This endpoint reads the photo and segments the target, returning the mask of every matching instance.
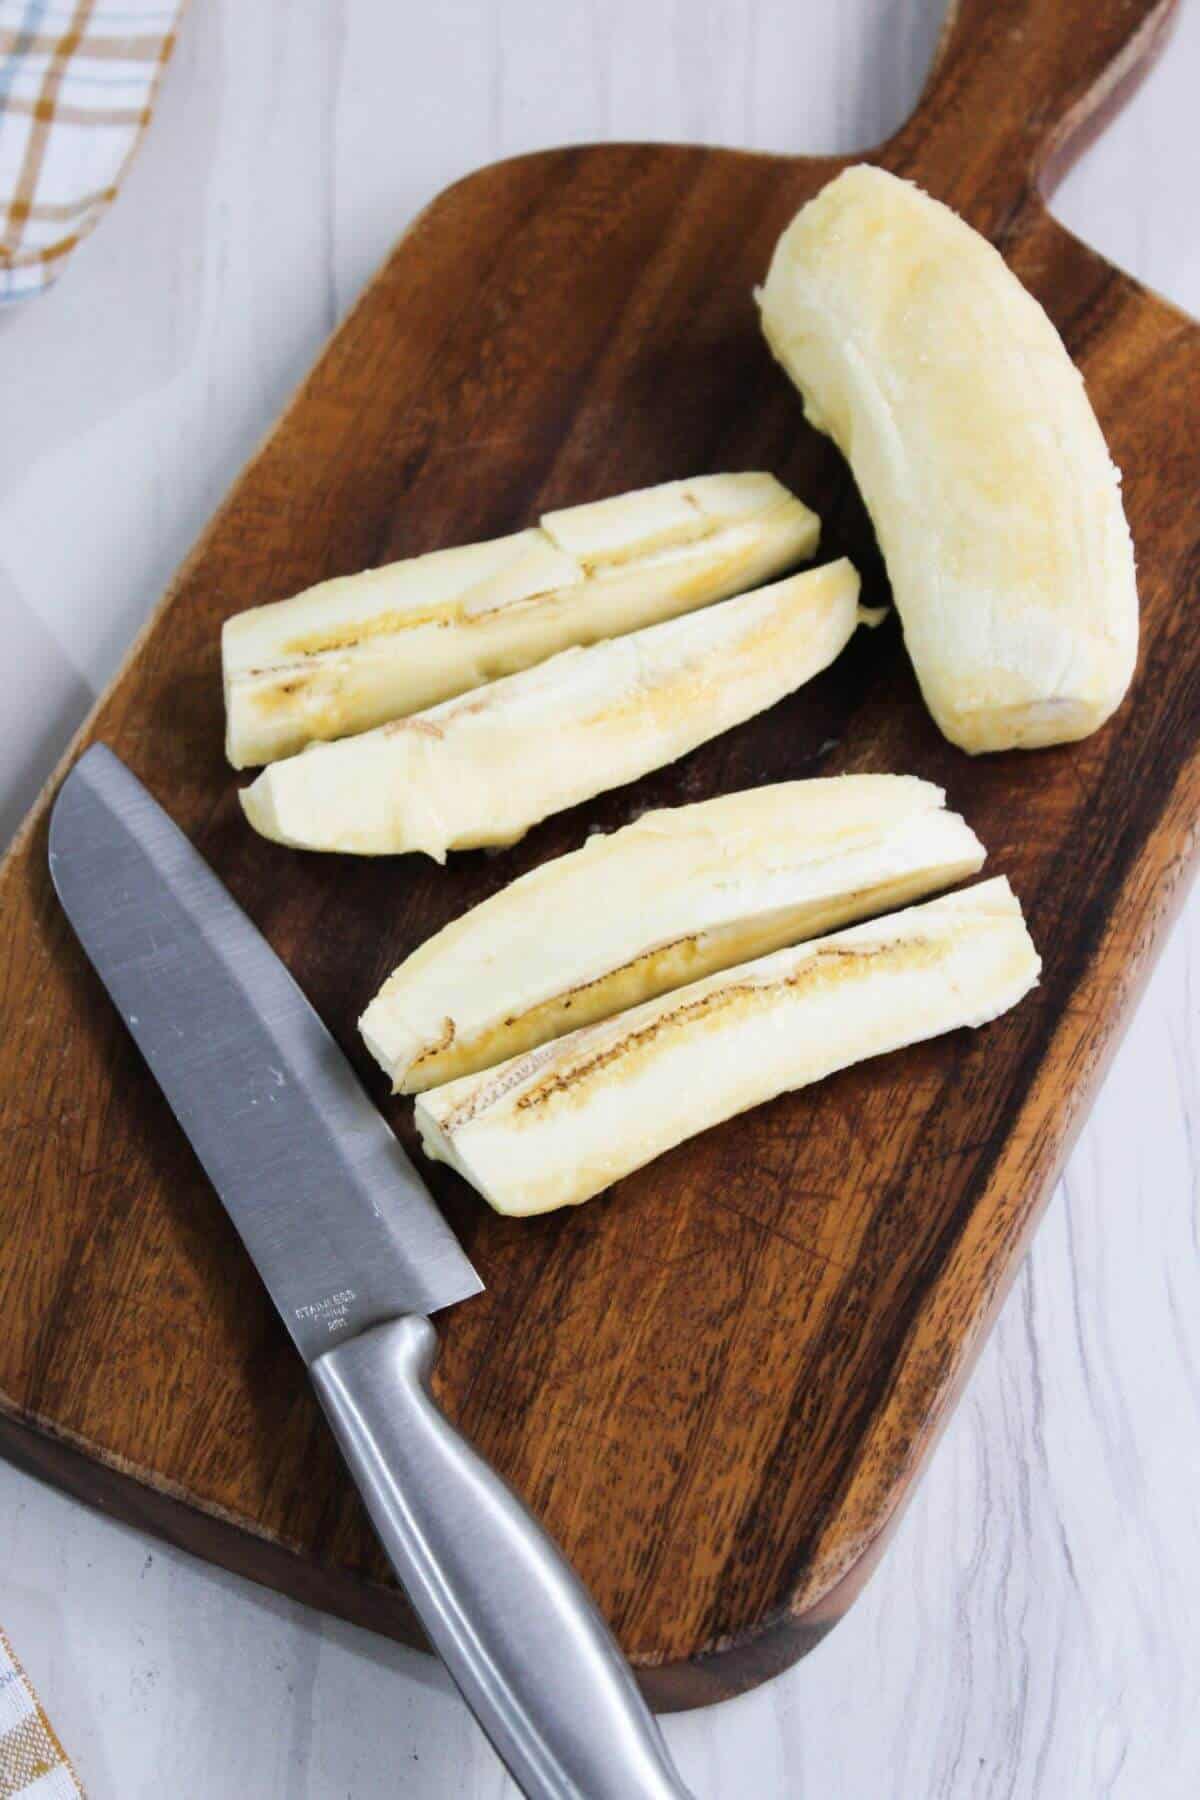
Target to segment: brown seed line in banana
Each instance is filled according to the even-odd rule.
[[[860,621],[858,575],[845,559],[682,617],[560,656],[416,716],[335,743],[321,744],[268,767],[239,795],[248,820],[264,836],[295,847],[375,855],[420,850],[442,861],[449,850],[511,844],[547,815],[641,777],[777,702],[834,661]]]
[[[1041,965],[1008,882],[1002,878],[728,969],[475,1075],[470,1075],[417,1097],[416,1119],[426,1154],[455,1168],[500,1212],[522,1216],[582,1202],[696,1133],[776,1096],[867,1058],[964,1026],[983,1025],[1014,1005],[1036,982]]]
[[[782,783],[650,813],[611,835],[593,837],[579,850],[540,865],[450,924],[411,954],[384,984],[359,1022],[364,1041],[399,1091],[417,1092],[478,1070],[711,973],[929,894],[979,871],[986,853],[960,816],[945,811],[943,791],[914,777],[867,774]]]
[[[680,615],[768,581],[816,551],[820,520],[768,473],[701,476],[547,514],[538,526],[499,540],[443,550],[321,584],[283,601],[251,609],[227,620],[221,637],[229,760],[237,769],[293,755],[310,743],[340,738],[422,710],[559,653]]]

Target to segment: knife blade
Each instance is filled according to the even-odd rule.
[[[367,1097],[335,1042],[286,969],[213,872],[133,774],[105,746],[97,745],[76,763],[55,804],[48,843],[52,879],[69,919],[220,1196],[306,1362],[342,1338],[404,1313],[429,1313],[481,1291],[482,1283],[381,1115]]]
[[[94,745],[74,764],[55,801],[48,835],[51,876],[65,911],[235,1224],[307,1365],[317,1393],[385,1549],[429,1637],[528,1800],[689,1800],[626,1660],[577,1576],[519,1499],[441,1414],[429,1390],[437,1338],[426,1314],[481,1291],[482,1283],[395,1138],[360,1086],[343,1054],[278,958],[199,854],[128,769],[104,745]]]

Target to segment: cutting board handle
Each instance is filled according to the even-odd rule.
[[[1179,0],[951,0],[933,64],[914,114],[890,142],[880,159],[900,174],[909,162],[952,170],[943,198],[963,210],[977,227],[996,237],[1005,220],[1035,190],[1048,191],[1083,147],[1138,84],[1164,42]],[[935,140],[943,154],[931,156],[930,147]]]

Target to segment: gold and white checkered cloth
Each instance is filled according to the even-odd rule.
[[[93,228],[111,201],[150,116],[160,77],[171,53],[183,0],[0,0],[0,305],[40,293],[55,280],[72,248]]]
[[[84,1800],[83,1791],[63,1749],[34,1694],[5,1634],[0,1630],[0,1800]]]

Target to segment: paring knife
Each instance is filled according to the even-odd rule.
[[[50,867],[66,913],[217,1190],[308,1366],[318,1396],[394,1568],[433,1644],[492,1743],[529,1800],[689,1800],[623,1655],[578,1578],[520,1501],[439,1412],[428,1389],[437,1338],[426,1314],[477,1293],[483,1286],[400,1146],[288,972],[198,853],[121,761],[100,744],[80,758],[61,787],[50,825]]]

